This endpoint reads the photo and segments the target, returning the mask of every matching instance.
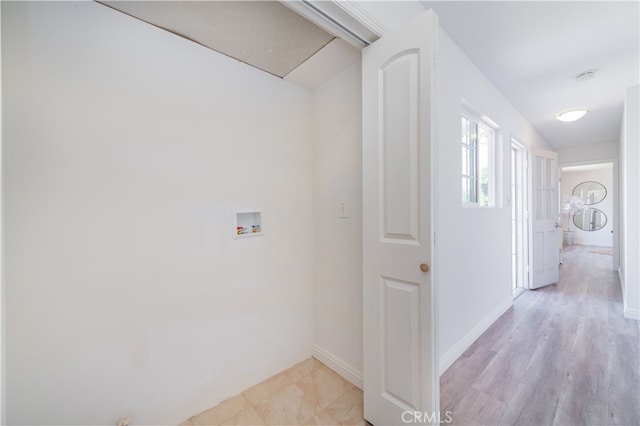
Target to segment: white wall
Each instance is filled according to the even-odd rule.
[[[437,72],[438,138],[437,143],[438,163],[438,258],[437,283],[440,293],[439,306],[441,367],[445,370],[512,302],[510,275],[510,209],[508,203],[510,137],[514,136],[528,146],[547,147],[546,143],[500,93],[478,70],[445,33],[441,31]],[[333,361],[332,366],[357,384],[362,368],[361,234],[361,199],[360,68],[354,67],[314,91],[314,176],[315,272],[316,280],[314,293],[315,329],[315,354],[324,360]],[[460,116],[463,97],[501,126],[503,167],[499,174],[504,190],[499,203],[503,207],[491,209],[463,209],[460,200]],[[349,219],[337,219],[338,204],[345,199],[349,206]]]
[[[7,424],[6,419],[5,377],[6,371],[5,365],[6,355],[5,351],[6,347],[5,340],[6,333],[5,324],[6,324],[5,317],[4,302],[5,298],[4,291],[4,257],[3,214],[3,196],[0,190],[0,335],[1,333],[0,342],[1,347],[0,350],[0,424]],[[2,166],[2,152],[3,150],[1,141],[3,132],[2,117],[0,113],[0,189],[3,188],[3,181],[2,177],[4,174]],[[2,85],[0,84],[0,111],[3,111],[2,104]],[[0,34],[2,34],[2,9],[0,6]],[[2,81],[2,68],[0,65],[0,82]],[[2,56],[2,50],[0,41],[0,59]]]
[[[439,328],[440,368],[443,372],[480,334],[512,304],[511,275],[511,215],[509,202],[510,138],[514,137],[528,147],[547,147],[545,141],[463,53],[445,32],[441,30],[438,48],[436,83],[437,127],[437,208],[436,239],[437,255],[435,272],[439,295]],[[500,126],[498,149],[498,182],[502,188],[496,208],[466,208],[462,207],[460,182],[461,170],[460,156],[461,148],[460,121],[463,98]]]
[[[611,167],[597,170],[577,171],[562,171],[561,194],[561,200],[564,200],[572,196],[572,191],[578,184],[588,181],[593,181],[601,183],[606,189],[607,193],[604,199],[597,204],[586,206],[600,210],[606,215],[607,221],[604,227],[597,231],[585,231],[575,226],[572,221],[570,229],[574,231],[574,243],[580,245],[587,245],[605,247],[613,247],[614,211],[613,192],[613,168],[611,164]],[[563,230],[569,229],[567,214],[562,214]]]
[[[560,165],[573,165],[589,163],[603,162],[607,160],[611,160],[618,159],[619,155],[619,142],[605,142],[603,143],[589,144],[563,148],[558,150],[558,161]]]
[[[6,418],[8,424],[114,424],[120,416],[134,415],[134,424],[176,424],[312,354],[313,302],[313,219],[312,202],[311,93],[93,2],[2,3],[3,162],[6,349]],[[232,209],[246,207],[263,207],[264,237],[241,240],[232,239]]]
[[[640,226],[638,219],[640,207],[640,85],[627,89],[621,134],[620,149],[620,165],[621,237],[621,255],[620,276],[623,289],[625,317],[640,320]]]
[[[314,227],[316,234],[314,245],[315,283],[314,291],[315,345],[314,355],[360,387],[362,380],[363,333],[362,326],[362,177],[361,66],[357,64],[315,89],[313,98],[314,176]],[[339,203],[346,203],[348,218],[338,218]]]

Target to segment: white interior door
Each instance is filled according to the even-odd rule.
[[[422,270],[432,263],[431,144],[433,136],[433,85],[436,38],[438,25],[436,15],[429,11],[420,16],[399,31],[384,36],[363,51],[363,256],[364,350],[364,416],[374,425],[414,423],[437,423],[438,419],[430,415],[438,410],[438,377],[436,367],[434,297],[431,272]]]
[[[558,282],[559,276],[559,254],[558,233],[559,217],[558,172],[557,153],[543,150],[533,150],[532,160],[532,186],[533,190],[532,203],[532,257],[531,261],[532,271],[531,288],[537,288]]]

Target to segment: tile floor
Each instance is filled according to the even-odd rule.
[[[187,426],[215,425],[366,425],[363,415],[362,391],[315,359],[310,358],[221,403],[214,407],[190,418],[181,425]]]

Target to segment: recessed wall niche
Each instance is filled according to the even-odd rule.
[[[262,211],[257,209],[247,209],[243,210],[238,210],[234,212],[234,227],[233,231],[234,238],[247,238],[261,236],[263,235],[262,218]]]

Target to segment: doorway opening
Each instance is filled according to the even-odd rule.
[[[511,204],[511,223],[512,239],[511,254],[512,272],[511,276],[512,288],[514,299],[524,292],[524,288],[528,288],[528,238],[527,189],[527,151],[525,147],[516,140],[512,138],[511,143],[511,192],[510,196]]]
[[[562,208],[577,198],[579,211],[573,212],[567,207],[562,214],[563,232],[563,237],[562,241],[563,253],[569,251],[573,245],[588,246],[592,248],[590,252],[604,255],[610,257],[613,270],[617,270],[618,260],[618,246],[617,221],[618,209],[617,166],[615,160],[596,163],[561,165],[562,187]]]

